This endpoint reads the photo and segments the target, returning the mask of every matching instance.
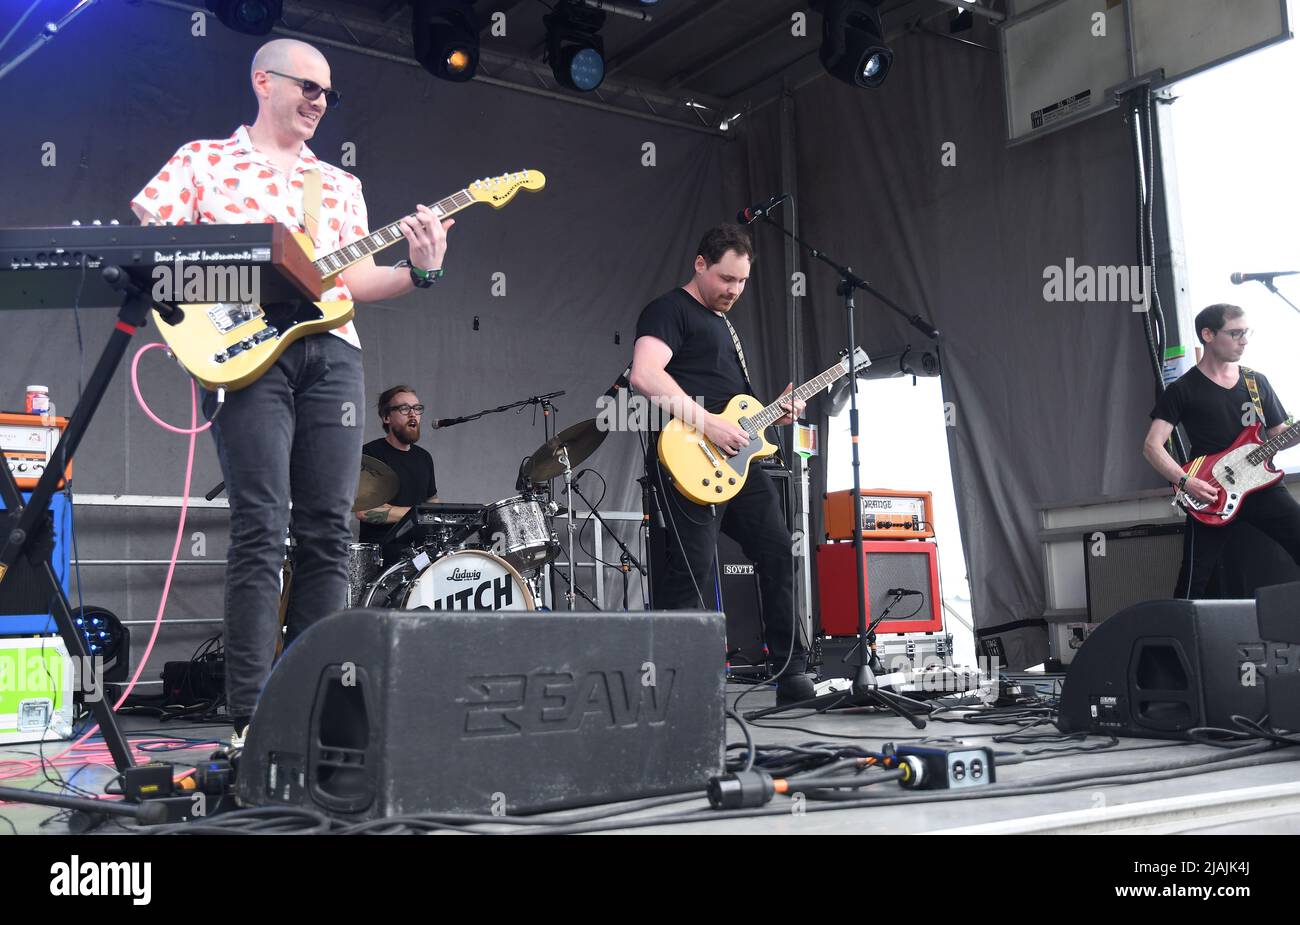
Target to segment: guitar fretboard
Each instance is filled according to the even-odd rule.
[[[752,437],[756,437],[787,413],[780,406],[791,399],[789,395],[783,395],[760,411],[746,419],[747,429]],[[828,386],[846,374],[845,364],[840,362],[794,390],[792,395],[798,400],[805,400]]]
[[[400,222],[394,222],[313,262],[322,276],[331,276],[395,243],[403,238]],[[467,189],[462,190],[433,204],[428,207],[442,219],[464,209],[476,201]]]
[[[1300,441],[1300,421],[1264,442],[1247,456],[1247,460],[1252,464],[1259,465],[1266,462],[1279,452]]]

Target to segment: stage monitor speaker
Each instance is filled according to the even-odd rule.
[[[253,717],[238,772],[238,795],[248,805],[309,807],[334,816],[361,820],[422,813],[516,814],[703,789],[724,765],[724,628],[722,614],[705,612],[567,613],[393,611],[368,609],[339,612],[314,625],[288,648],[268,680]]]
[[[868,624],[878,616],[892,599],[889,589],[906,589],[920,593],[903,597],[878,626],[877,633],[931,633],[943,631],[943,618],[936,545],[927,541],[863,541]],[[857,575],[854,563],[854,543],[845,542],[818,545],[817,566],[822,636],[857,636],[857,599],[855,589]]]
[[[1283,696],[1294,685],[1300,665],[1300,647],[1283,640],[1263,640],[1253,600],[1156,600],[1129,607],[1098,626],[1080,648],[1068,672],[1061,698],[1060,725],[1063,731],[1161,738],[1185,738],[1189,729],[1202,726],[1233,728],[1233,714],[1259,721],[1268,713],[1271,723],[1280,729],[1295,716],[1295,708],[1287,709]]]

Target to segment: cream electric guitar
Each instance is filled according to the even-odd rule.
[[[173,355],[192,376],[211,391],[221,387],[231,391],[244,388],[260,377],[292,342],[309,334],[335,329],[354,317],[353,301],[310,302],[306,301],[260,304],[216,303],[182,305],[182,320],[170,323],[154,311],[155,323]],[[429,207],[444,219],[478,202],[500,209],[521,190],[542,190],[546,181],[542,172],[527,170],[478,181]],[[399,223],[395,222],[318,259],[309,236],[300,232],[293,235],[322,279],[321,291],[332,288],[338,275],[352,265],[404,239]]]
[[[766,439],[765,430],[786,413],[780,406],[791,399],[788,393],[765,407],[751,395],[734,396],[719,416],[736,424],[747,432],[750,442],[734,456],[728,456],[699,430],[677,418],[672,419],[661,432],[658,443],[658,459],[671,474],[678,492],[698,504],[718,504],[729,500],[739,493],[747,479],[751,461],[775,454],[777,447]],[[805,400],[849,373],[850,361],[846,355],[839,363],[793,390],[794,399]],[[854,372],[871,364],[862,348],[855,350],[852,367]]]

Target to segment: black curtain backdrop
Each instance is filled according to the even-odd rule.
[[[368,397],[397,382],[412,383],[429,407],[428,419],[454,417],[557,389],[560,429],[597,415],[596,401],[630,360],[636,318],[644,303],[687,278],[698,235],[722,216],[723,139],[559,103],[487,85],[442,83],[413,67],[325,46],[344,104],[326,117],[310,145],[318,156],[339,165],[345,143],[353,143],[373,227],[480,178],[531,167],[549,176],[544,192],[520,195],[500,213],[479,205],[461,214],[451,234],[446,277],[433,288],[387,304],[361,305],[357,315]],[[207,37],[193,37],[186,13],[150,5],[100,4],[4,80],[0,102],[4,157],[0,225],[65,225],[74,219],[134,222],[127,202],[184,141],[224,137],[257,114],[247,75],[259,39],[230,32],[210,18]],[[123,365],[76,459],[75,489],[84,494],[180,495],[187,440],[160,430],[137,408]],[[494,415],[452,428],[425,432],[422,442],[433,454],[443,499],[487,502],[513,495],[518,463],[544,440],[542,418],[527,410]],[[21,409],[27,383],[47,384],[60,413],[70,412],[78,389],[76,319],[70,309],[8,313],[0,358],[0,407]],[[80,508],[80,553],[86,559],[165,558],[170,554],[176,511]],[[161,567],[83,568],[87,596],[127,618],[153,619],[161,586]],[[609,481],[601,511],[640,510],[640,449],[636,435],[614,432],[588,462]],[[155,350],[141,364],[141,388],[158,414],[172,422],[189,423],[188,380]],[[182,566],[169,617],[221,617],[221,567]],[[182,559],[197,558],[191,532],[202,531],[205,558],[225,558],[224,511],[199,516],[181,548]],[[79,313],[87,376],[114,322],[114,312],[97,308]],[[199,436],[191,495],[199,495],[221,478],[210,435]],[[177,625],[168,657],[188,657],[194,641],[217,630],[210,624],[186,635]],[[360,410],[363,440],[382,435],[372,406]],[[621,580],[609,574],[607,606],[621,600]],[[378,257],[382,265],[407,256],[400,243]],[[41,165],[46,143],[54,144],[55,166]],[[582,484],[594,502],[600,494],[596,479]],[[151,327],[136,342],[158,339]]]
[[[982,638],[998,636],[1005,662],[1017,669],[1046,659],[1045,598],[1037,505],[1051,501],[1116,494],[1159,484],[1139,453],[1154,390],[1139,320],[1127,303],[1047,302],[1044,297],[1044,268],[1066,264],[1127,265],[1136,262],[1134,173],[1126,126],[1120,114],[1104,116],[1025,146],[1006,147],[998,56],[922,34],[898,40],[893,70],[882,88],[863,92],[824,76],[793,93],[800,232],[909,310],[929,319],[943,332],[944,394],[953,416],[949,442],[977,630]],[[767,347],[757,351],[767,381],[780,387],[788,380],[788,356],[769,345],[784,337],[786,278],[779,232],[761,228],[750,323]],[[805,376],[828,366],[846,339],[836,274],[813,259],[800,259],[809,280],[805,314]],[[778,103],[756,111],[748,122],[745,172],[754,202],[786,188],[781,185]],[[925,338],[866,293],[858,293],[858,340],[872,355],[928,344]],[[864,454],[907,453],[908,420],[900,418],[887,434],[863,434]],[[819,520],[825,458],[814,469],[812,512]],[[944,145],[955,145],[955,166],[943,165]],[[826,425],[824,399],[811,417]]]

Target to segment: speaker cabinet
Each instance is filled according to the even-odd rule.
[[[1185,738],[1188,730],[1200,726],[1231,728],[1234,713],[1258,721],[1267,711],[1266,690],[1278,666],[1291,665],[1280,677],[1294,677],[1299,649],[1284,641],[1265,642],[1261,637],[1254,600],[1213,601],[1157,600],[1130,606],[1097,627],[1080,648],[1068,672],[1061,698],[1060,723],[1064,731],[1162,738]]]
[[[1183,547],[1183,525],[1177,524],[1143,526],[1104,532],[1104,547],[1099,547],[1094,533],[1083,533],[1083,543],[1089,623],[1100,623],[1125,608],[1141,602],[1166,598],[1173,594],[1178,577]]]
[[[905,589],[919,593],[903,597],[888,613],[877,628],[877,633],[934,633],[944,629],[936,545],[926,541],[863,541],[863,547],[868,625],[883,612],[892,599],[890,589]],[[837,636],[857,635],[858,625],[854,544],[847,542],[820,545],[817,550],[818,581],[822,635]]]
[[[18,558],[0,586],[0,636],[52,634],[58,632],[49,607],[49,589],[38,568],[25,554]],[[65,596],[69,593],[71,507],[65,494],[57,493],[52,496],[49,509],[45,514],[45,524],[51,543],[47,543],[45,553],[61,583]],[[6,523],[8,515],[0,498],[0,529]],[[24,504],[30,501],[30,493],[22,495]]]
[[[739,543],[720,532],[718,538],[714,574],[714,586],[702,588],[706,605],[713,605],[725,614],[728,661],[732,668],[743,666],[766,666],[767,652],[764,637],[764,614],[755,564],[744,553]],[[651,606],[655,607],[655,577],[662,574],[665,561],[665,542],[672,541],[671,534],[654,526],[652,522],[650,537]],[[783,513],[789,528],[789,473],[782,469],[767,468],[776,485]]]
[[[561,613],[348,610],[323,619],[291,644],[270,676],[254,714],[241,761],[237,793],[246,804],[311,807],[332,815],[358,819],[441,812],[514,814],[703,789],[710,777],[722,772],[724,755],[724,643],[722,614],[702,612]]]

